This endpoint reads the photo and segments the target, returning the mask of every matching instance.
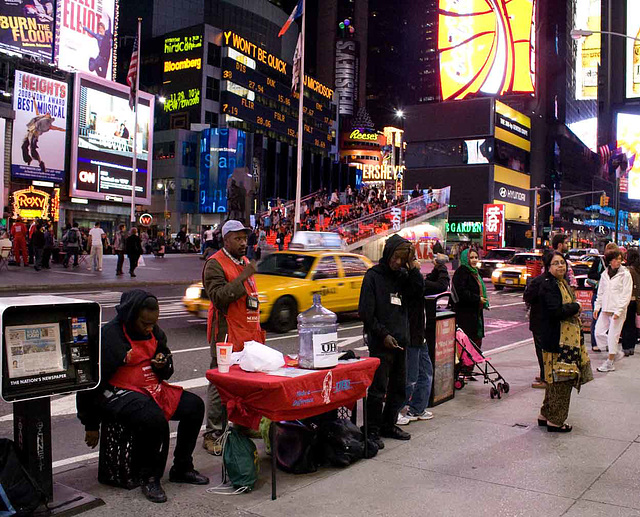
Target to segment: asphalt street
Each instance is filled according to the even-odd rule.
[[[169,345],[174,355],[175,373],[171,380],[204,397],[206,388],[205,372],[210,362],[209,348],[206,342],[206,322],[186,312],[182,306],[181,299],[186,286],[147,287],[158,297],[160,304],[160,325],[167,334]],[[483,345],[485,351],[517,343],[523,343],[531,340],[521,290],[494,291],[488,282],[491,310],[485,313],[486,336]],[[84,443],[84,430],[75,415],[75,395],[52,397],[53,458],[55,471],[67,470],[84,462],[97,462],[97,452],[87,448]],[[104,289],[88,288],[69,292],[49,292],[45,294],[60,294],[99,302],[103,308],[102,319],[105,323],[115,316],[115,308],[122,293],[122,288]],[[366,356],[367,352],[362,339],[362,324],[355,315],[342,315],[339,320],[339,347],[345,350],[353,349],[357,355]],[[297,353],[298,343],[296,331],[285,334],[267,333],[267,344],[285,353]],[[0,436],[13,437],[12,405],[0,401]],[[2,293],[7,296],[14,296],[18,293]]]

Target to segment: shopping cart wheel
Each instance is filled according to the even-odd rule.
[[[462,389],[465,385],[464,381],[460,380],[456,380],[454,384],[455,388],[456,389],[458,390]]]
[[[506,382],[504,382],[503,385],[503,390],[505,394],[508,393],[509,393],[510,387],[510,385]]]
[[[497,389],[493,387],[491,387],[490,391],[490,395],[491,399],[494,399],[499,393]]]

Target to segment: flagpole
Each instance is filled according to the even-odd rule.
[[[294,232],[299,229],[301,216],[300,212],[301,208],[301,189],[302,171],[303,149],[303,134],[304,128],[303,119],[304,97],[305,57],[305,38],[306,0],[302,0],[302,10],[300,58],[300,74],[299,91],[298,122],[297,147],[297,165],[296,188],[294,224]]]
[[[136,191],[137,169],[137,138],[138,116],[138,102],[139,82],[140,72],[141,50],[141,24],[142,18],[138,17],[137,38],[137,43],[138,47],[137,54],[135,87],[134,113],[133,144],[132,179],[131,203],[130,212],[130,216],[131,226],[133,227],[135,220],[135,203]]]

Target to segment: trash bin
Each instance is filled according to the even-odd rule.
[[[449,309],[450,293],[442,293],[442,294],[425,297],[426,322],[425,333],[430,356],[433,366],[433,380],[429,407],[435,406],[453,398],[455,391],[454,387],[455,353],[455,334],[456,330],[455,313]]]

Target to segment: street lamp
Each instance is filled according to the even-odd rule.
[[[622,37],[630,39],[636,41],[640,41],[640,39],[638,38],[621,33],[609,31],[601,31],[582,29],[576,29],[578,28],[572,30],[570,34],[573,39],[578,40],[584,37],[588,37],[594,34],[602,34]]]
[[[537,205],[538,201],[538,194],[539,190],[550,190],[543,184],[540,185],[527,190],[531,191],[535,191],[534,205],[533,224],[533,250],[537,249],[537,234],[538,222],[537,218],[538,210],[539,209]]]
[[[168,220],[167,216],[168,210],[168,204],[169,188],[171,188],[171,183],[169,179],[162,179],[157,182],[156,186],[158,190],[163,189],[164,193],[164,219],[165,223],[164,226],[165,240],[169,239],[168,238]]]

